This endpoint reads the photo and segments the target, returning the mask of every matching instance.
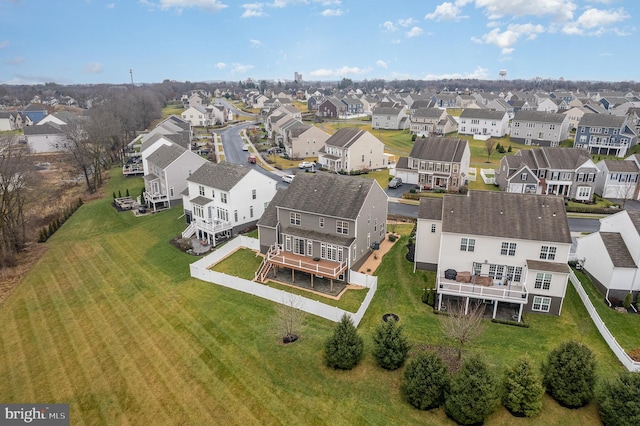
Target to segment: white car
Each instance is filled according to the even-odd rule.
[[[243,151],[249,151],[249,149],[248,145],[243,145],[242,148]]]
[[[300,163],[299,163],[298,167],[301,169],[303,169],[313,167],[315,166],[315,164],[314,162],[310,162],[304,161]]]
[[[291,183],[295,176],[296,175],[286,175],[282,177],[282,180],[286,183]]]

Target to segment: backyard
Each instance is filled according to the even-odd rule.
[[[434,273],[413,271],[413,265],[405,259],[410,226],[396,226],[402,236],[377,268],[378,290],[358,329],[365,339],[365,358],[352,372],[325,368],[322,357],[324,343],[335,324],[307,314],[296,344],[282,345],[276,322],[276,307],[265,300],[190,278],[188,265],[198,258],[178,251],[169,243],[184,227],[181,207],[142,217],[112,209],[110,196],[84,204],[46,244],[46,252],[0,309],[0,400],[7,403],[30,401],[71,404],[71,424],[148,424],[151,418],[154,424],[453,424],[440,409],[424,413],[403,402],[398,390],[403,370],[391,372],[378,368],[371,353],[373,331],[385,313],[396,313],[414,347],[451,345],[439,327],[440,318],[420,300],[424,288],[434,285]],[[561,317],[526,315],[530,329],[487,322],[484,334],[464,350],[482,355],[497,372],[527,352],[538,364],[552,348],[565,339],[576,339],[588,345],[597,356],[599,377],[607,377],[622,368],[601,339],[573,288],[569,286]],[[516,419],[501,407],[487,420],[488,425],[528,424],[533,425],[597,424],[599,420],[595,404],[576,410],[563,408],[546,396],[542,413],[533,419]],[[139,194],[143,178],[124,178],[115,169],[104,193],[127,189]],[[238,274],[254,274],[241,269]]]

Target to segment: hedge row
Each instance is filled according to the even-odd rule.
[[[63,210],[63,212],[57,217],[49,222],[48,226],[41,229],[39,235],[38,242],[43,243],[47,241],[72,215],[83,203],[82,199],[78,198],[76,201]]]

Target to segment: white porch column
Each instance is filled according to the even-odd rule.
[[[438,296],[438,309],[440,312],[442,305],[442,293],[439,293]]]
[[[521,322],[523,306],[525,305],[521,304],[520,303],[520,307],[518,315],[518,322]]]
[[[465,315],[469,314],[468,313],[468,310],[470,298],[468,297],[467,296],[465,303]]]
[[[498,303],[498,301],[494,301],[493,303],[494,303],[492,319],[494,319],[496,318]]]

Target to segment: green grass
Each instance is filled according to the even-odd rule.
[[[255,274],[263,260],[264,259],[251,249],[239,249],[212,267],[211,269],[215,271],[238,277],[248,280],[254,280]]]
[[[423,289],[436,283],[433,272],[413,272],[413,265],[405,259],[407,235],[413,225],[389,225],[390,230],[404,233],[377,270],[379,289],[358,329],[365,340],[365,357],[352,372],[325,368],[322,357],[324,343],[335,324],[308,314],[295,345],[283,345],[275,323],[276,310],[272,302],[189,277],[189,264],[195,259],[168,244],[185,227],[180,207],[138,218],[129,212],[118,213],[110,206],[112,190],[140,187],[143,180],[118,178],[116,169],[105,190],[106,198],[84,204],[47,243],[47,251],[0,308],[0,400],[7,403],[24,401],[71,404],[71,424],[150,424],[222,424],[334,424],[339,425],[452,424],[441,409],[424,413],[405,404],[398,391],[404,370],[389,372],[378,368],[371,353],[373,331],[385,313],[396,312],[412,344],[450,344],[440,330],[439,319],[420,299]],[[488,323],[485,333],[465,350],[483,355],[498,372],[525,352],[538,362],[562,340],[570,338],[585,342],[596,354],[601,378],[621,369],[590,320],[571,285],[560,317],[527,314],[528,329]],[[567,410],[545,397],[542,413],[534,419],[516,419],[501,408],[487,420],[488,425],[530,424],[535,425],[597,424],[599,420],[594,404],[578,410]]]
[[[336,307],[353,313],[357,312],[365,298],[369,290],[367,289],[347,289],[345,293],[338,300],[305,290],[285,285],[270,280],[265,284],[268,286],[280,290],[286,291],[290,293],[302,296],[306,298],[318,301],[327,305]]]

